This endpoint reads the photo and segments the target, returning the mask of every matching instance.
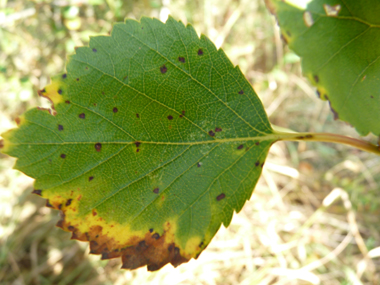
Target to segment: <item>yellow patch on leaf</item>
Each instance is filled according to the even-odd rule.
[[[155,271],[170,263],[175,267],[189,260],[202,250],[199,248],[200,238],[191,238],[187,243],[185,248],[181,248],[176,239],[175,235],[176,231],[176,219],[171,219],[167,221],[162,225],[164,231],[161,235],[152,229],[145,231],[137,231],[132,229],[127,225],[123,225],[116,222],[109,222],[102,218],[95,209],[84,216],[78,214],[79,202],[81,199],[81,195],[75,195],[72,190],[70,199],[60,196],[52,196],[39,190],[38,192],[32,192],[48,199],[47,200],[46,206],[54,209],[60,210],[61,219],[56,225],[66,231],[72,232],[72,239],[76,239],[82,241],[88,241],[90,244],[90,253],[95,254],[101,254],[103,259],[108,259],[121,257],[123,263],[122,268],[129,269],[135,269],[147,265],[148,271]]]

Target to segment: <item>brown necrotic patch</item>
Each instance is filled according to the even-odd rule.
[[[178,60],[183,63],[185,63],[185,58],[183,57],[178,57]]]
[[[68,100],[65,101],[66,104],[70,104],[70,101]]]
[[[62,75],[62,79],[64,79],[68,76],[67,75],[66,73]]]
[[[216,200],[219,201],[225,198],[226,195],[223,193],[222,193],[216,197]]]
[[[199,49],[197,53],[200,57],[201,56],[203,55],[203,50],[201,49]]]
[[[213,137],[214,135],[215,137],[215,135],[214,131],[210,130],[208,133],[209,135]]]
[[[46,207],[53,208],[55,207],[50,203],[49,199],[48,198],[46,201]]]
[[[62,125],[58,125],[58,129],[59,131],[63,131],[63,129],[64,129]]]
[[[152,191],[156,194],[160,193],[159,192],[159,188],[156,188]]]
[[[166,65],[164,65],[160,67],[160,70],[162,74],[166,73],[167,72],[167,68]]]
[[[167,116],[168,121],[169,120],[172,120],[174,118],[172,117],[174,116],[171,115]]]
[[[65,204],[67,206],[71,205],[72,199],[68,199]]]
[[[116,107],[114,107],[113,110],[114,113],[117,113],[118,112],[118,108]]]
[[[96,151],[100,152],[102,147],[101,143],[96,143],[95,146]]]
[[[81,113],[80,115],[79,113],[79,118],[84,119],[85,119],[85,113]]]
[[[255,143],[256,146],[260,145],[260,142],[258,141],[256,142]]]
[[[66,157],[66,154],[62,154],[59,156],[63,159],[67,158]]]
[[[244,93],[243,89],[242,91],[241,89],[238,93],[238,94],[243,95]]]
[[[62,91],[63,93],[62,89],[59,89],[58,92],[58,94],[62,95]]]
[[[32,192],[32,194],[35,194],[41,196],[42,190],[36,189],[35,188]]]
[[[240,150],[245,146],[241,145],[240,145],[236,148],[239,150]]]
[[[149,229],[143,236],[138,236],[132,235],[129,239],[122,243],[107,235],[108,231],[103,229],[101,225],[96,225],[90,226],[86,232],[82,232],[74,225],[67,221],[64,212],[60,211],[61,215],[61,219],[56,225],[66,231],[72,232],[71,239],[76,239],[82,241],[88,241],[90,245],[90,254],[100,254],[102,259],[109,259],[119,257],[122,259],[122,268],[129,269],[135,269],[146,265],[149,271],[157,270],[170,263],[175,267],[185,262],[189,261],[190,257],[185,257],[181,255],[181,250],[168,236],[173,234],[170,229],[171,225],[168,221],[161,236],[157,233],[152,235],[153,228]]]
[[[222,128],[218,127],[216,127],[215,130],[215,132],[221,132],[222,130]]]
[[[92,176],[91,176],[89,177],[89,181],[91,181],[95,178]]]
[[[258,161],[256,161],[255,164],[256,167],[260,165],[260,162]]]
[[[160,238],[160,235],[157,233],[156,233],[152,235],[152,238],[156,239],[156,240]]]
[[[137,112],[136,114],[136,118],[140,118],[140,116]]]

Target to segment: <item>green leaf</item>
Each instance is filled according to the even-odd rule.
[[[89,47],[79,47],[67,63],[67,73],[54,77],[51,84],[38,92],[53,102],[54,110],[31,109],[18,119],[19,127],[3,134],[4,142],[2,152],[18,158],[15,168],[36,179],[34,192],[47,199],[47,206],[61,210],[62,219],[57,226],[72,233],[72,238],[90,242],[91,253],[102,254],[102,259],[122,257],[123,267],[133,269],[148,264],[148,270],[156,270],[170,262],[175,266],[198,256],[205,248],[222,224],[228,227],[234,211],[238,212],[250,197],[257,181],[270,146],[279,137],[274,134],[261,103],[254,91],[238,68],[233,66],[221,49],[217,50],[206,36],[198,37],[192,26],[185,26],[171,18],[164,24],[154,19],[142,18],[141,22],[131,20],[115,24],[111,36],[91,37]]]
[[[328,100],[335,117],[347,122],[354,126],[361,135],[365,135],[371,132],[376,135],[380,135],[380,35],[380,2],[376,0],[361,1],[353,0],[315,0],[310,2],[305,9],[293,6],[294,1],[271,0],[272,10],[277,16],[283,37],[288,43],[290,48],[296,52],[302,59],[302,66],[303,72],[316,87],[321,99]]]

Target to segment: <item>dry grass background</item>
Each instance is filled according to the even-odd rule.
[[[42,199],[31,194],[33,180],[12,169],[14,159],[0,155],[0,284],[241,284],[247,285],[282,284],[380,284],[380,158],[345,146],[320,143],[279,142],[272,147],[261,178],[252,197],[239,214],[235,215],[229,228],[222,228],[199,258],[175,269],[169,265],[157,272],[151,273],[142,268],[135,271],[119,270],[119,260],[100,261],[98,256],[89,255],[88,244],[69,240],[70,234],[54,227],[59,214],[45,207]],[[261,0],[194,0],[131,0],[127,1],[109,0],[90,0],[14,1],[0,0],[0,133],[15,126],[14,119],[31,107],[48,105],[35,92],[49,82],[49,76],[63,71],[66,55],[74,52],[74,47],[87,44],[91,34],[107,34],[112,28],[111,23],[128,17],[138,19],[144,15],[166,20],[168,13],[185,23],[191,22],[198,32],[206,34],[217,46],[223,48],[234,64],[238,64],[261,98],[273,124],[298,131],[332,132],[357,137],[355,130],[341,122],[334,121],[326,103],[316,99],[314,88],[302,77],[299,59],[281,41],[275,20],[268,12]],[[366,139],[376,141],[370,135]]]

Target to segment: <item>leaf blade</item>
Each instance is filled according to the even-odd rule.
[[[199,255],[209,243],[221,225],[229,226],[234,211],[239,211],[250,196],[261,172],[261,168],[271,145],[278,138],[273,132],[260,101],[250,85],[238,69],[232,65],[222,50],[218,50],[204,35],[199,39],[193,28],[169,18],[166,24],[144,17],[140,23],[132,20],[115,25],[110,37],[91,38],[89,47],[78,48],[67,64],[67,73],[54,77],[52,83],[39,93],[53,102],[56,113],[53,117],[49,112],[35,109],[26,112],[21,121],[19,128],[4,134],[5,146],[2,151],[18,158],[15,167],[36,179],[35,187],[50,207],[61,210],[62,219],[57,226],[73,233],[72,238],[89,241],[92,254],[102,254],[102,258],[122,257],[123,267],[132,269],[145,265],[151,270],[157,270],[169,262],[176,266]]]

